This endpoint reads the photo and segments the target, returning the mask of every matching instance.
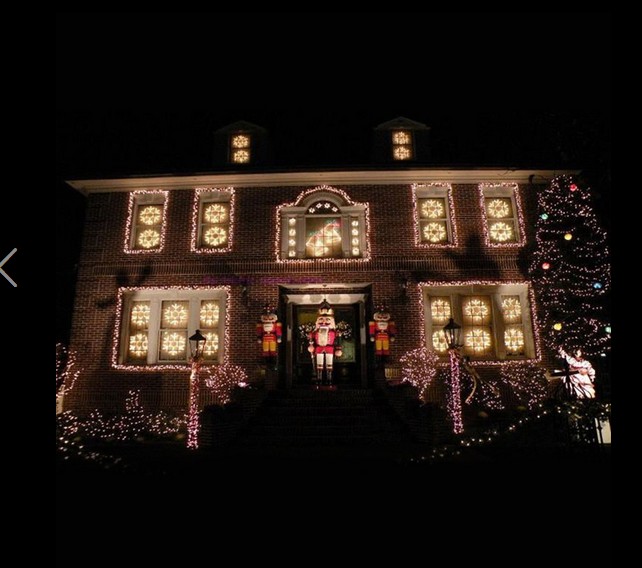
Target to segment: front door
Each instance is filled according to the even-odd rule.
[[[345,386],[352,385],[356,386],[361,384],[360,360],[361,356],[360,341],[359,335],[361,327],[359,317],[359,304],[351,304],[347,305],[333,305],[334,316],[337,326],[351,329],[350,337],[344,337],[340,338],[343,353],[341,357],[335,357],[332,381],[334,385]],[[293,379],[293,385],[311,385],[314,371],[312,355],[308,352],[308,341],[306,333],[314,324],[318,315],[318,305],[295,305],[293,315]]]

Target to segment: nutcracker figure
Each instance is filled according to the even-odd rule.
[[[328,385],[332,385],[332,373],[334,357],[342,357],[342,352],[341,347],[338,343],[338,336],[336,332],[336,328],[333,310],[328,302],[324,299],[319,307],[314,330],[309,335],[309,344],[308,349],[313,359],[313,364],[316,368],[316,376],[312,381],[318,386],[322,384],[324,366],[326,371],[326,380]]]
[[[388,309],[383,305],[379,305],[373,315],[373,321],[369,321],[369,329],[370,341],[375,342],[375,354],[380,357],[389,356],[390,342],[394,341],[396,333],[396,327],[394,322],[390,320],[391,316]]]
[[[261,346],[262,356],[268,358],[277,358],[277,344],[282,342],[282,324],[278,321],[278,317],[274,308],[267,303],[256,327],[257,337],[257,341]]]

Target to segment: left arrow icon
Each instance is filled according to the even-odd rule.
[[[17,252],[17,248],[15,248],[9,252],[0,263],[0,272],[9,282],[13,287],[17,287],[16,283],[2,268],[3,265]]]

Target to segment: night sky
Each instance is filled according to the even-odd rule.
[[[602,13],[528,13],[523,14],[377,13],[367,15],[330,13],[296,14],[289,13],[129,15],[119,14],[59,14],[57,31],[56,216],[56,338],[66,342],[85,200],[63,182],[67,179],[153,173],[212,172],[213,131],[237,120],[247,120],[268,129],[273,168],[371,165],[372,129],[380,123],[402,115],[432,127],[432,164],[517,167],[580,168],[596,191],[601,216],[608,227],[610,216],[610,15]]]

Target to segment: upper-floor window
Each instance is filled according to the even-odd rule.
[[[415,221],[415,241],[418,246],[426,247],[439,246],[451,246],[456,244],[456,235],[453,211],[452,189],[450,184],[440,183],[416,184],[412,186]]]
[[[462,326],[461,340],[463,353],[477,360],[496,360],[534,358],[536,353],[531,317],[529,292],[527,284],[473,284],[456,286],[442,285],[437,286],[427,285],[423,288],[426,319],[426,334],[428,346],[441,355],[446,355],[448,347],[443,328],[451,317]]]
[[[157,252],[162,250],[164,243],[168,191],[155,190],[151,191],[138,191],[130,193],[124,251],[128,253],[134,253]]]
[[[251,145],[252,139],[250,133],[233,133],[229,135],[229,150],[230,162],[234,164],[249,164],[251,161]]]
[[[147,366],[145,365],[188,363],[190,355],[189,338],[198,328],[206,339],[203,356],[205,361],[211,363],[219,363],[223,361],[226,304],[227,300],[226,289],[216,288],[192,290],[180,289],[151,289],[121,290],[119,300],[121,318],[119,334],[120,339],[119,344],[114,346],[114,365]]]
[[[234,188],[196,188],[193,207],[193,218],[191,251],[205,253],[227,252],[231,250],[233,231],[234,209]]]
[[[413,138],[412,131],[408,130],[391,130],[392,152],[392,156],[394,160],[402,161],[414,159]]]
[[[492,246],[518,246],[524,244],[524,233],[518,185],[513,183],[503,184],[480,184],[480,196],[484,220],[484,229],[486,244]]]
[[[302,193],[295,203],[280,206],[278,213],[279,233],[278,242],[279,250],[277,254],[279,260],[312,259],[326,260],[331,259],[368,259],[366,231],[366,223],[367,205],[351,202],[345,193],[328,187],[324,187]]]

